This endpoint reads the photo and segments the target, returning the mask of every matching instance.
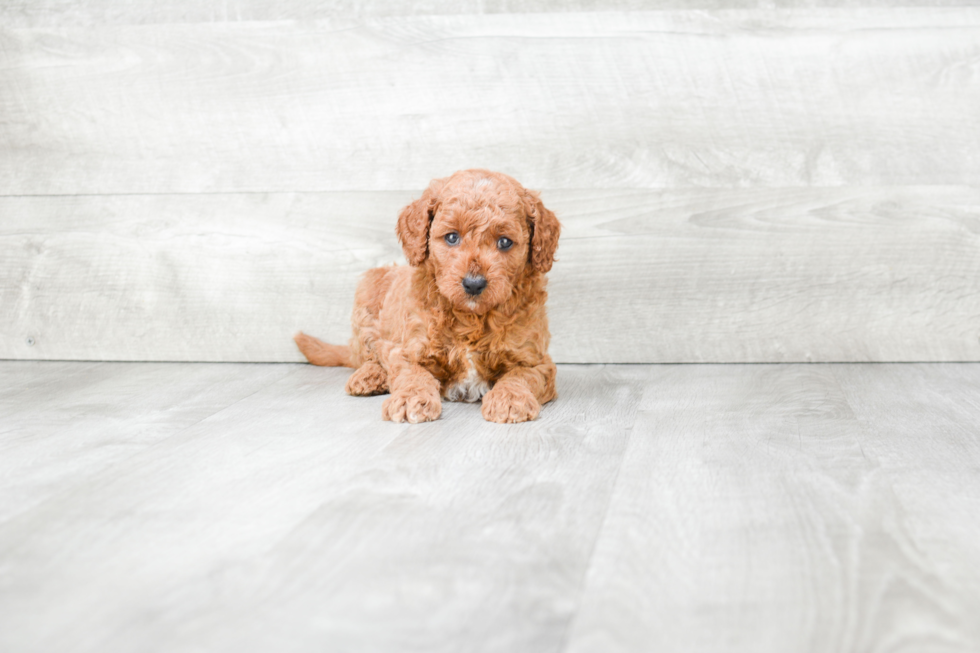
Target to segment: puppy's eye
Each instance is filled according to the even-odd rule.
[[[451,246],[454,246],[459,243],[460,238],[458,233],[452,232],[445,235],[444,239],[447,244]]]
[[[514,245],[513,241],[506,237],[502,237],[498,239],[497,244],[498,249],[505,251],[509,249]]]

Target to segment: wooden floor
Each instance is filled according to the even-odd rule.
[[[401,426],[380,421],[381,398],[353,399],[342,394],[345,372],[300,365],[229,364],[2,362],[0,366],[0,650],[9,653],[36,651],[420,651],[603,651],[980,651],[980,364],[562,366],[558,398],[535,423],[517,426],[487,424],[474,405],[448,404],[438,423]]]

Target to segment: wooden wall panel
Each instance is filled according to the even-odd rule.
[[[1,198],[0,246],[12,255],[0,260],[0,304],[13,319],[4,321],[0,358],[253,361],[300,360],[289,337],[301,327],[344,342],[350,335],[349,318],[357,276],[370,267],[390,263],[402,255],[394,234],[394,216],[412,197],[404,193],[360,194],[282,194],[56,197]]]
[[[968,184],[980,183],[980,97],[976,61],[980,54],[980,8],[954,9],[840,9],[433,16],[312,21],[129,25],[0,30],[0,192],[6,195],[387,190],[419,190],[430,178],[468,167],[500,168],[533,188],[781,187],[843,185]]]
[[[555,203],[568,226],[553,277],[555,351],[566,362],[774,362],[980,360],[980,191],[972,188],[870,188],[771,190],[570,193]]]
[[[638,191],[545,191],[543,198],[565,223],[557,262],[551,274],[552,354],[559,362],[719,362],[980,360],[980,189],[973,187],[919,187]],[[139,360],[300,361],[290,338],[298,328],[340,343],[348,338],[350,307],[357,278],[365,269],[402,259],[393,231],[396,214],[412,193],[346,193],[0,198],[0,246],[8,255],[0,259],[0,303],[7,318],[0,325],[0,358]]]
[[[750,9],[766,11],[798,8],[802,6],[850,8],[869,7],[968,7],[976,4],[971,0],[808,0],[804,2],[797,0],[278,0],[216,0],[206,3],[193,0],[175,0],[164,3],[135,3],[128,0],[8,0],[0,5],[0,25],[11,27],[94,26],[112,24],[139,24],[260,21],[281,20],[318,20],[342,17],[379,17],[441,15],[606,12],[669,10],[717,10]]]
[[[651,11],[565,11],[635,8],[630,0],[539,4],[415,2],[375,3],[173,3],[152,8],[105,0],[80,2],[2,3],[0,19],[0,357],[57,359],[297,361],[289,336],[297,329],[344,341],[356,277],[367,268],[401,258],[392,231],[396,211],[434,177],[475,166],[502,170],[541,190],[567,226],[552,281],[553,354],[562,362],[980,360],[979,228],[980,146],[980,7],[875,7],[876,2],[828,1],[824,7],[773,9],[733,0],[705,0],[704,11],[678,11],[666,0]]]

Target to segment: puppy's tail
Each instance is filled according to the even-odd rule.
[[[319,366],[334,366],[353,367],[350,347],[345,345],[335,345],[329,344],[309,335],[299,332],[294,336],[294,340],[300,350],[310,363]]]

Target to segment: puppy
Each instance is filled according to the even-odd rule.
[[[395,230],[410,266],[388,266],[367,271],[357,289],[352,319],[353,333],[349,346],[330,345],[300,332],[294,340],[311,364],[357,368],[345,385],[348,395],[363,396],[391,393],[383,403],[382,416],[387,421],[418,423],[437,419],[441,413],[441,400],[481,402],[484,419],[502,424],[535,420],[543,404],[555,399],[556,368],[548,354],[550,336],[546,314],[546,274],[552,267],[561,227],[553,212],[545,208],[538,196],[505,174],[470,169],[431,182],[425,193],[401,211]]]

